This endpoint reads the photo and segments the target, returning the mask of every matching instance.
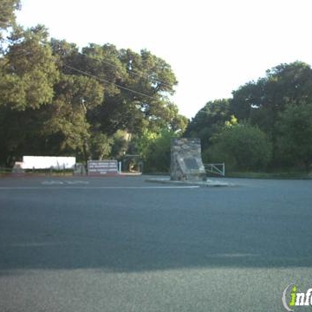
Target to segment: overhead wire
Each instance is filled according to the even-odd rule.
[[[95,79],[99,81],[115,85],[116,86],[121,89],[125,90],[138,95],[144,96],[151,99],[155,99],[153,97],[149,95],[142,92],[137,91],[123,86],[114,82],[99,77],[89,73],[81,70],[69,65],[65,64],[62,64],[66,67],[75,71],[79,73]]]
[[[131,74],[136,76],[138,77],[142,77],[146,79],[150,78],[147,76],[149,75],[143,75],[140,73],[134,72],[136,71],[131,71]],[[156,79],[154,80],[166,86],[170,87],[172,86],[168,84],[168,83],[164,81],[159,79]],[[116,69],[117,69],[119,68],[115,65],[107,61],[103,60],[100,61],[102,62],[109,65],[110,66]]]
[[[62,65],[72,70],[84,75],[95,79],[99,81],[111,84],[116,86],[121,89],[131,92],[131,93],[146,97],[154,100],[154,97],[145,93],[128,88],[116,83],[89,73],[69,65],[65,63]],[[107,61],[103,60],[100,61],[116,69],[118,69],[119,68],[115,65]],[[148,80],[148,75],[144,75],[134,72],[130,73],[139,77],[144,77]],[[169,84],[159,79],[155,79],[155,81],[162,83],[163,85],[171,87]],[[19,53],[20,55],[25,54],[25,51],[22,51]]]

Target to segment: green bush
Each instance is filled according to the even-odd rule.
[[[272,154],[272,145],[266,136],[264,132],[257,127],[246,124],[233,124],[228,123],[226,127],[217,135],[212,140],[212,146],[203,152],[203,156],[204,162],[225,162],[228,170],[260,170],[265,168],[271,160]]]
[[[146,172],[169,172],[170,168],[171,143],[171,139],[173,136],[173,132],[164,131],[156,138],[151,142],[146,152],[145,159],[144,167]]]

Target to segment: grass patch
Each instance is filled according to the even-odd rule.
[[[239,178],[263,179],[312,179],[312,175],[305,172],[293,171],[289,171],[291,172],[230,172],[226,173],[226,177]]]

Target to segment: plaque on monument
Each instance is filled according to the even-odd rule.
[[[184,162],[186,167],[187,168],[191,170],[198,170],[199,168],[198,164],[195,158],[193,157],[189,157],[191,158],[184,158]]]

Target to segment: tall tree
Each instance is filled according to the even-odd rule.
[[[44,125],[44,134],[54,145],[58,141],[59,151],[64,153],[69,152],[76,152],[86,161],[90,155],[90,141],[92,138],[92,130],[96,131],[96,124],[91,125],[86,117],[94,108],[102,103],[103,97],[103,87],[94,79],[89,77],[72,75],[62,75],[60,81],[56,84],[55,89],[56,94],[52,104],[47,106],[45,111],[47,115],[46,121]]]
[[[63,73],[73,75],[83,75],[95,78],[104,86],[105,92],[105,96],[102,105],[96,108],[88,117],[91,123],[101,124],[101,132],[112,136],[117,130],[125,130],[131,133],[135,133],[142,132],[142,129],[149,128],[155,130],[164,127],[171,128],[177,130],[184,130],[187,122],[185,118],[179,114],[176,106],[170,102],[168,96],[174,93],[173,88],[177,81],[169,65],[161,59],[144,50],[140,54],[129,50],[118,50],[114,45],[106,44],[102,46],[96,44],[92,44],[82,49],[80,54],[75,46],[53,39],[51,43],[54,54],[58,56],[60,67]]]
[[[74,154],[86,161],[90,157],[100,158],[112,153],[119,155],[124,151],[126,145],[119,130],[125,130],[124,134],[140,135],[147,129],[156,133],[165,130],[174,133],[184,131],[188,120],[179,114],[176,105],[169,101],[169,97],[174,91],[174,86],[177,82],[170,66],[163,60],[144,50],[139,53],[128,50],[118,50],[115,46],[108,44],[103,46],[91,44],[81,50],[75,45],[62,40],[53,39],[47,42],[48,34],[46,28],[39,26],[26,30],[16,26],[9,38],[9,45],[0,61],[0,118],[1,123],[0,127],[5,135],[0,135],[4,139],[4,143],[0,143],[3,152],[0,156],[3,162],[8,163],[7,156],[11,159],[19,157],[26,151],[33,154]],[[8,117],[15,126],[22,117],[25,130],[22,135],[12,129],[6,121]],[[30,138],[36,139],[29,143]],[[10,138],[10,142],[4,138]]]
[[[28,153],[36,154],[41,152],[45,147],[45,141],[42,135],[43,116],[38,108],[50,103],[54,95],[53,87],[58,78],[58,71],[55,65],[55,61],[50,48],[47,42],[47,31],[43,26],[39,26],[26,30],[16,26],[6,42],[6,48],[0,60],[0,163],[8,166],[13,164],[14,159],[19,159],[23,154]]]
[[[264,90],[263,85],[267,82],[263,79],[259,79],[257,82],[253,81],[247,83],[236,90],[232,92],[233,97],[230,102],[230,114],[234,115],[240,120],[246,120],[250,121],[257,110],[262,106],[264,97]]]
[[[53,88],[54,84],[57,80],[59,75],[51,49],[47,42],[48,33],[44,26],[38,26],[25,31],[20,27],[15,29],[10,38],[10,44],[7,52],[4,57],[0,60],[0,105],[6,105],[17,110],[24,110],[28,108],[36,109],[45,104],[50,103],[54,95]]]
[[[175,126],[179,125],[183,126],[182,118],[178,116],[177,112],[172,103],[168,100],[168,96],[174,92],[173,87],[177,82],[173,73],[169,65],[161,59],[144,50],[139,54],[129,50],[117,50],[115,46],[109,45],[100,46],[92,44],[88,47],[84,48],[80,57],[80,68],[86,73],[98,78],[105,85],[105,98],[103,104],[94,111],[94,118],[102,123],[102,131],[109,134],[113,134],[118,130],[126,130],[132,133],[142,132],[143,128],[160,128],[164,125],[170,126],[175,118]],[[180,118],[181,122],[176,121]]]
[[[20,9],[21,5],[20,4],[20,0],[0,0],[0,39],[2,39],[2,35],[1,30],[5,30],[15,25],[15,16],[14,12],[19,9]]]
[[[312,160],[312,103],[303,101],[297,105],[288,104],[283,112],[280,113],[277,125],[277,157],[282,165],[304,166],[307,171],[309,171]]]
[[[249,82],[244,86],[233,92],[233,98],[230,104],[230,111],[240,120],[249,120],[252,124],[256,124],[262,129],[274,137],[275,127],[279,113],[283,111],[288,103],[295,105],[303,100],[312,100],[312,69],[308,64],[301,62],[296,62],[288,64],[281,64],[267,71],[265,78],[261,78],[256,82]]]
[[[201,140],[203,150],[208,147],[209,147],[210,141],[213,135],[219,131],[224,125],[225,121],[229,119],[229,99],[222,99],[209,102],[199,111],[191,121],[188,126],[185,135],[192,137],[199,137]]]

